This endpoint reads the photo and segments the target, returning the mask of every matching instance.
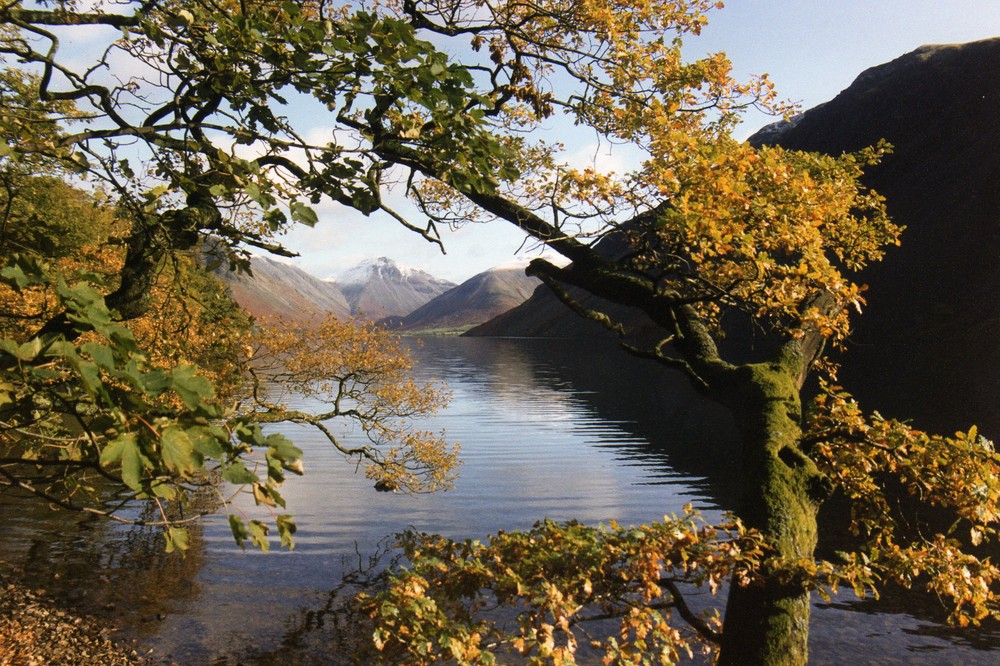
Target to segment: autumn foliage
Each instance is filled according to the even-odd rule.
[[[244,371],[250,379],[235,412],[251,414],[258,423],[288,422],[309,425],[319,430],[334,447],[348,458],[366,462],[366,475],[375,481],[376,489],[388,491],[429,492],[450,488],[456,474],[458,449],[434,433],[414,430],[409,419],[433,413],[448,400],[444,387],[418,383],[409,375],[411,361],[398,342],[372,323],[341,321],[329,316],[316,326],[300,326],[279,320],[259,322],[245,350]],[[361,430],[367,443],[360,445],[347,444],[329,425],[338,418]],[[289,405],[291,400],[313,406],[308,411]]]
[[[188,260],[206,238],[216,239],[220,260],[246,268],[248,247],[287,255],[276,238],[289,224],[316,224],[314,205],[326,199],[368,215],[381,214],[442,247],[444,228],[476,222],[508,223],[570,264],[535,259],[528,269],[570,307],[627,338],[624,324],[576,293],[641,310],[659,339],[629,351],[683,373],[700,393],[729,409],[742,438],[739,519],[721,530],[693,526],[691,515],[634,530],[542,523],[532,532],[496,536],[487,546],[408,537],[412,564],[370,606],[379,625],[375,643],[389,656],[489,663],[493,644],[559,664],[575,660],[580,619],[593,610],[622,620],[616,642],[595,639],[607,661],[670,662],[689,645],[668,620],[692,626],[697,639],[719,644],[721,663],[806,664],[810,593],[845,585],[869,591],[889,581],[926,587],[949,603],[959,624],[997,615],[995,569],[977,550],[997,536],[996,452],[974,432],[937,438],[863,412],[834,385],[825,353],[845,339],[865,297],[856,272],[906,238],[860,175],[890,149],[882,144],[838,157],[751,146],[731,138],[743,109],[754,107],[779,115],[795,111],[779,101],[766,77],[737,81],[724,53],[688,59],[681,40],[700,33],[713,0],[440,0],[382,0],[341,3],[187,1],[26,7],[16,2],[0,8],[2,164],[9,182],[32,194],[6,210],[25,224],[4,227],[6,322],[0,402],[3,436],[18,451],[0,465],[2,481],[74,509],[91,474],[128,488],[132,496],[175,501],[213,470],[271,510],[282,540],[289,544],[293,527],[278,490],[287,473],[303,469],[295,444],[259,425],[285,420],[317,427],[344,455],[364,460],[381,490],[445,488],[453,475],[454,451],[433,435],[410,431],[404,420],[435,408],[443,395],[405,380],[406,364],[376,331],[327,322],[315,331],[244,327]],[[107,275],[61,273],[54,248],[20,251],[55,211],[33,174],[84,184],[108,202],[72,195],[66,205],[96,206],[112,216],[123,244]],[[562,121],[599,142],[628,147],[621,172],[571,162],[572,150],[544,136]],[[855,541],[834,557],[817,553],[819,509],[832,498],[847,501]],[[724,626],[687,611],[678,583],[713,584],[730,575]],[[59,36],[82,28],[108,37],[96,63],[81,64]],[[478,615],[484,601],[511,603],[519,620],[510,638]],[[235,539],[266,547],[268,523],[232,513]],[[719,344],[735,320],[750,330],[745,359]],[[358,421],[365,443],[348,445],[326,423],[342,417]],[[168,547],[185,548],[186,533],[164,513]],[[386,195],[392,188],[410,198],[420,215],[405,215]],[[286,401],[282,389],[306,395],[318,409],[307,414]],[[109,81],[103,73],[114,57],[126,64],[127,81]],[[330,131],[312,135],[298,118],[322,116]],[[558,567],[556,552],[572,553],[583,577]],[[811,405],[805,386],[814,373],[828,382]],[[240,407],[232,413],[209,377]]]

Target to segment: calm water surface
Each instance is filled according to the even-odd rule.
[[[711,519],[733,504],[735,475],[731,424],[725,413],[699,400],[682,382],[643,363],[594,344],[559,341],[438,338],[413,345],[419,379],[446,382],[454,397],[449,408],[421,423],[422,428],[441,431],[462,445],[462,472],[453,492],[416,496],[376,493],[366,479],[308,430],[282,428],[305,449],[306,475],[288,482],[284,494],[300,528],[294,552],[244,553],[234,546],[224,516],[207,520],[196,531],[196,546],[185,560],[163,555],[161,539],[154,532],[43,512],[37,505],[0,497],[4,532],[0,540],[0,558],[49,594],[109,619],[159,658],[186,664],[273,663],[339,663],[331,645],[350,631],[352,619],[333,612],[343,575],[370,561],[393,533],[409,527],[459,537],[483,537],[500,529],[526,528],[542,517],[631,524],[657,520],[691,502]],[[963,633],[951,632],[932,608],[913,598],[887,599],[875,606],[844,595],[831,605],[817,604],[812,623],[811,650],[815,664],[1000,664],[1000,633],[995,628]]]

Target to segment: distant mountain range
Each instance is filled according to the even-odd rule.
[[[214,272],[229,288],[236,302],[254,316],[277,316],[300,323],[316,320],[329,313],[339,318],[355,317],[360,319],[375,320],[389,316],[403,316],[456,285],[420,270],[404,268],[387,258],[367,260],[342,272],[334,279],[323,280],[292,265],[262,256],[253,256],[251,260],[251,274],[238,274],[221,265]]]
[[[527,300],[540,282],[535,278],[525,275],[524,266],[518,267],[499,267],[479,274],[431,300],[404,317],[387,318],[382,321],[389,327],[401,331],[460,331],[489,320]]]
[[[427,331],[460,331],[485,321],[513,307],[528,298],[539,281],[525,276],[523,267],[502,267],[481,273],[459,285],[435,277],[421,270],[403,267],[384,257],[367,260],[339,273],[332,279],[322,280],[292,265],[265,257],[253,256],[251,262],[252,274],[237,274],[222,266],[214,271],[228,286],[235,300],[251,314],[258,317],[277,316],[300,323],[314,321],[329,313],[339,318],[356,317],[371,320],[378,320],[395,329],[408,332]]]
[[[1000,260],[1000,38],[966,44],[923,47],[886,64],[866,70],[836,98],[804,113],[790,122],[773,125],[749,139],[753,143],[838,154],[872,145],[884,138],[895,147],[882,164],[870,170],[865,181],[885,197],[893,220],[906,226],[901,247],[890,249],[884,261],[866,270],[859,280],[871,285],[865,314],[857,319],[839,379],[866,407],[895,418],[912,418],[915,426],[947,434],[975,423],[986,436],[1000,438]],[[473,330],[471,334],[594,337],[608,334],[594,323],[577,317],[543,289],[525,304]]]

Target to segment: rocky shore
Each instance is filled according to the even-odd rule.
[[[57,665],[78,666],[121,666],[147,663],[135,649],[114,638],[114,628],[105,625],[90,617],[79,615],[61,608],[41,590],[32,590],[0,573],[0,666],[53,666]]]

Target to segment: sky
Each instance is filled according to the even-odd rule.
[[[768,74],[780,97],[807,109],[833,98],[864,70],[889,61],[926,44],[961,43],[1000,35],[1000,0],[727,0],[725,9],[709,13],[709,23],[700,37],[686,37],[684,50],[691,59],[719,51],[728,53],[737,80],[747,80],[752,74]],[[321,278],[333,277],[366,259],[383,256],[458,283],[494,266],[526,261],[540,251],[509,223],[469,224],[455,231],[441,230],[447,254],[384,215],[365,216],[330,201],[316,207],[320,220],[315,228],[296,226],[279,240],[300,255],[290,262]],[[628,155],[611,152],[607,143],[598,143],[594,132],[565,123],[548,129],[546,139],[560,141],[570,147],[569,160],[579,167],[594,163],[605,169],[627,164]],[[284,108],[300,128],[303,115],[317,120],[306,132],[307,138],[319,139],[331,130],[313,108]],[[736,134],[742,139],[776,119],[759,114],[748,116]],[[391,193],[387,199],[415,223],[423,225],[423,217]],[[71,37],[87,43],[87,29],[73,28]],[[100,27],[92,27],[94,45],[104,44]],[[120,63],[113,63],[116,75],[125,76]]]
[[[728,0],[724,9],[709,15],[709,23],[700,38],[687,38],[685,48],[691,56],[725,50],[733,64],[738,79],[767,72],[782,99],[794,101],[806,109],[833,98],[867,68],[887,62],[922,45],[967,42],[1000,35],[1000,0]],[[456,231],[443,233],[447,254],[413,234],[407,232],[387,218],[368,218],[333,205],[320,207],[320,223],[313,229],[299,227],[282,239],[302,256],[292,261],[305,270],[325,279],[364,259],[382,255],[457,283],[491,267],[537,256],[531,244],[519,253],[524,237],[508,223],[468,225]],[[606,147],[599,147],[591,134],[578,129],[579,135],[565,137],[581,159],[613,160]],[[743,138],[774,118],[750,116],[738,132]]]

